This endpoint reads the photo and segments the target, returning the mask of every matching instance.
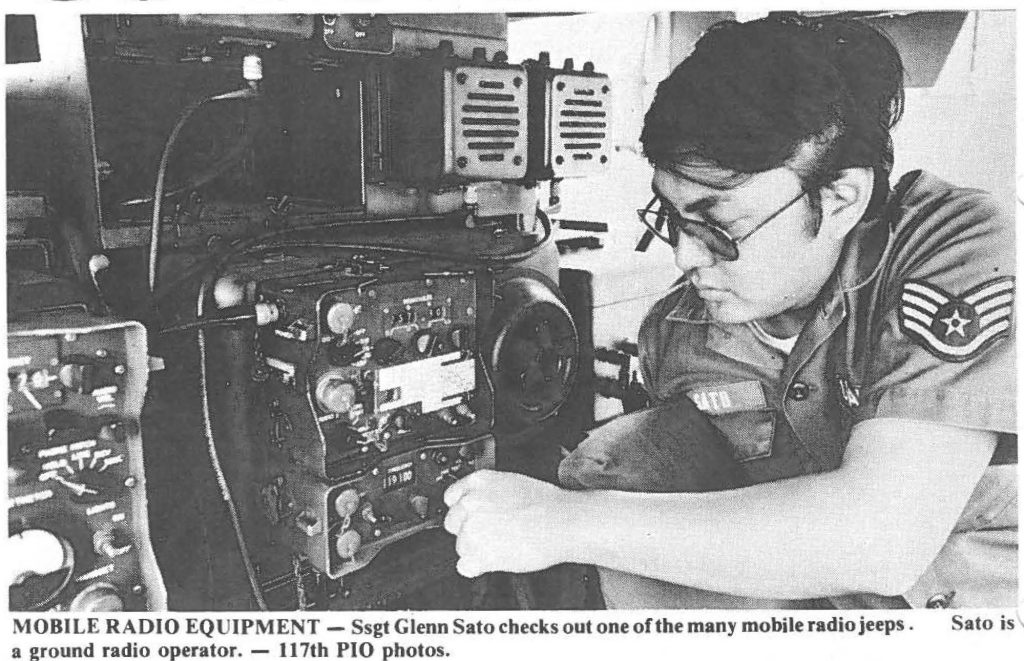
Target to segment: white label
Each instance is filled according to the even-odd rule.
[[[432,301],[433,297],[432,293],[428,293],[419,296],[403,299],[402,303],[407,306],[418,303],[428,302]]]
[[[87,508],[86,511],[87,516],[91,516],[111,510],[116,507],[116,503],[113,501],[110,501],[103,503]]]
[[[8,505],[8,509],[20,506],[36,503],[53,497],[54,493],[53,491],[48,489],[16,497],[9,501]]]
[[[378,370],[377,380],[378,411],[387,411],[420,403],[423,414],[451,406],[450,398],[475,390],[475,364],[472,358],[459,360],[461,353],[455,352]],[[381,394],[390,391],[394,396],[387,401],[381,402]]]

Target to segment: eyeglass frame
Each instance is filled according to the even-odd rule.
[[[746,240],[773,220],[785,212],[809,192],[801,187],[801,192],[776,211],[761,221],[745,234],[739,237],[733,237],[722,226],[713,222],[683,217],[671,204],[655,194],[645,208],[636,210],[639,219],[647,229],[648,234],[658,238],[674,248],[678,246],[678,233],[682,233],[704,244],[716,257],[726,261],[736,261],[739,257],[739,244]],[[685,227],[700,227],[722,240],[724,244],[731,247],[731,253],[727,254],[718,250],[703,237],[685,231]],[[668,222],[669,236],[662,234],[660,227],[664,222]],[[661,221],[653,224],[646,218],[647,214],[655,214],[657,219]],[[656,203],[662,205],[656,212],[652,208]],[[673,214],[681,223],[672,219]],[[676,235],[673,239],[673,229]],[[668,210],[663,209],[667,204]]]

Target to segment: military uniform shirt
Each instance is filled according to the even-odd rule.
[[[1014,287],[1013,219],[984,192],[954,187],[919,170],[903,176],[879,219],[862,222],[852,231],[836,270],[818,300],[789,357],[759,341],[747,325],[710,323],[701,299],[685,284],[655,305],[644,321],[639,335],[642,377],[655,402],[669,402],[683,395],[691,399],[727,437],[751,484],[837,469],[854,424],[872,418],[904,418],[996,432],[1001,438],[993,458],[948,542],[916,585],[898,602],[870,595],[834,597],[835,605],[857,607],[905,605],[979,607],[1016,605],[1016,475],[1015,366],[1012,318]]]

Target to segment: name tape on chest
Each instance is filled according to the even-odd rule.
[[[768,408],[761,381],[746,381],[737,383],[700,387],[687,391],[686,395],[695,405],[698,409],[710,415],[721,415],[741,411],[763,410]]]
[[[1013,277],[1005,276],[987,281],[958,295],[954,295],[922,280],[909,280],[903,284],[899,314],[900,327],[909,338],[940,359],[950,362],[963,362],[976,356],[998,339],[1010,335],[1015,283]]]

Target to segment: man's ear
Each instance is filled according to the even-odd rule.
[[[872,168],[857,167],[841,170],[833,181],[821,188],[821,200],[822,220],[819,232],[834,238],[844,238],[864,216],[872,196],[874,184],[874,173]]]

